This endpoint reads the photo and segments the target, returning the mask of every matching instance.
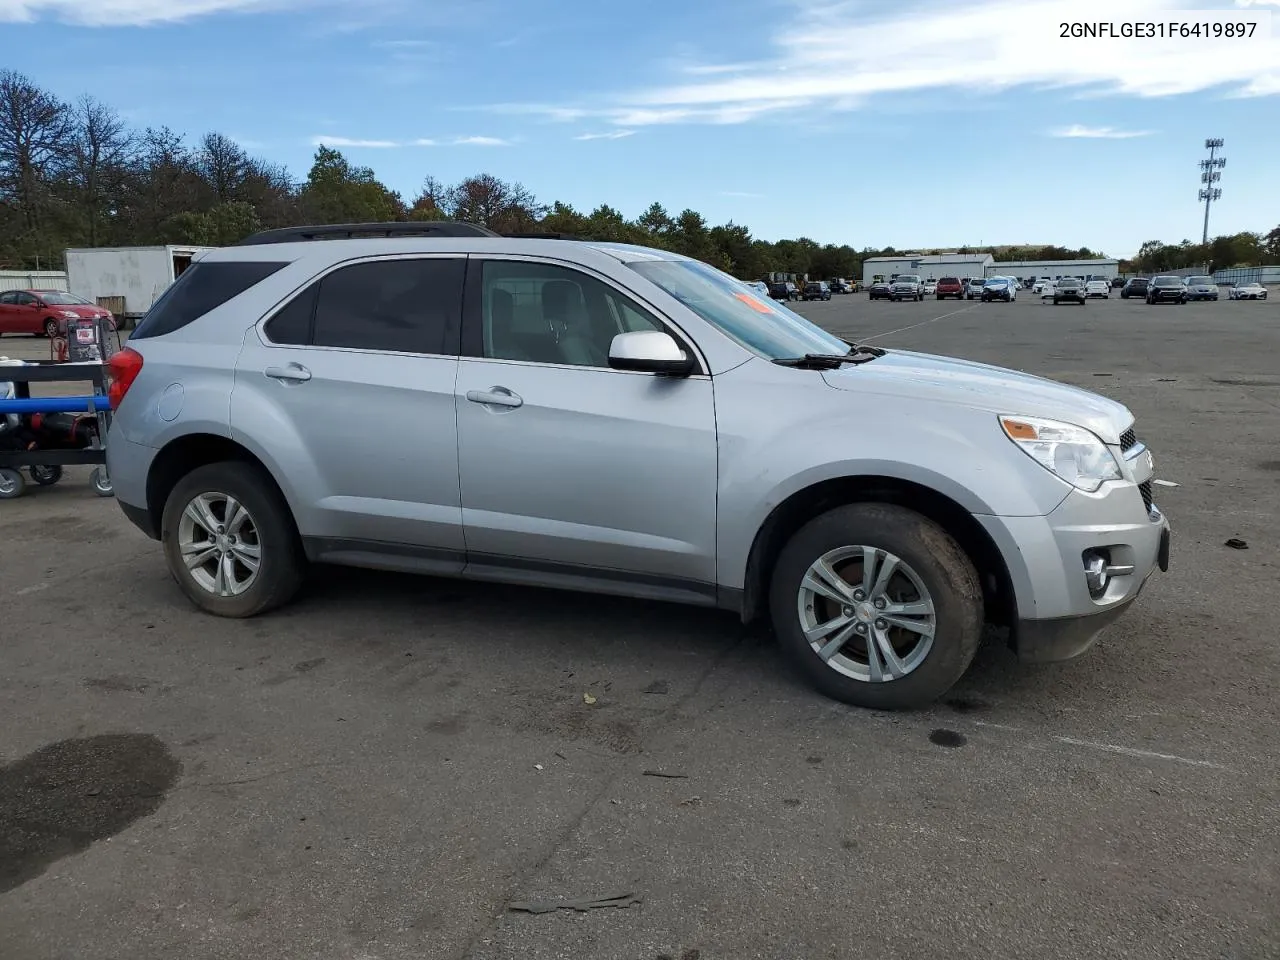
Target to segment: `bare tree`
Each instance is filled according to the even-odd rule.
[[[217,204],[244,198],[239,194],[252,165],[248,155],[236,142],[218,132],[211,132],[203,138],[198,156],[198,169],[212,190]]]
[[[33,235],[38,232],[51,187],[65,165],[70,151],[70,126],[67,107],[55,97],[35,85],[26,76],[11,70],[0,71],[0,193],[20,208],[24,228]]]
[[[87,95],[81,98],[70,111],[73,134],[70,178],[73,183],[77,204],[83,212],[89,245],[99,245],[102,220],[116,210],[126,171],[133,159],[135,139],[114,109]]]
[[[539,204],[532,192],[519,183],[508,183],[490,174],[481,174],[466,179],[449,189],[445,207],[455,219],[481,224],[499,230],[518,231],[531,229],[546,211],[545,206]]]

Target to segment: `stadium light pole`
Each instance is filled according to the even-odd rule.
[[[1209,152],[1209,158],[1200,161],[1202,187],[1199,192],[1199,198],[1205,205],[1202,245],[1207,245],[1209,218],[1211,203],[1221,198],[1221,189],[1214,185],[1221,180],[1221,169],[1225,166],[1226,158],[1216,156],[1216,151],[1224,146],[1224,140],[1220,138],[1205,139],[1205,147]]]

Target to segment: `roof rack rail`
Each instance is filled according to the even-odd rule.
[[[529,231],[527,232],[509,232],[501,234],[503,237],[511,239],[546,239],[572,241],[576,241],[580,239],[578,236],[572,234],[556,232],[549,232]]]
[[[405,222],[338,224],[292,227],[263,231],[250,236],[240,242],[237,246],[260,245],[323,240],[368,238],[423,237],[460,238],[465,237],[499,237],[497,233],[481,225],[454,221],[424,221],[420,222]]]

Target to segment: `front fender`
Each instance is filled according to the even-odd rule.
[[[924,486],[951,499],[974,516],[1044,516],[1068,496],[1069,487],[1024,454],[1001,435],[990,413],[958,405],[880,394],[861,394],[829,388],[817,374],[753,361],[715,380],[720,451],[718,565],[722,587],[741,589],[745,583],[748,558],[757,533],[776,507],[797,493],[825,481],[861,477],[885,477]]]

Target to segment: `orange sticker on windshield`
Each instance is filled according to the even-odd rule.
[[[743,302],[753,309],[760,313],[771,314],[771,309],[756,298],[746,293],[736,293],[735,297]]]

